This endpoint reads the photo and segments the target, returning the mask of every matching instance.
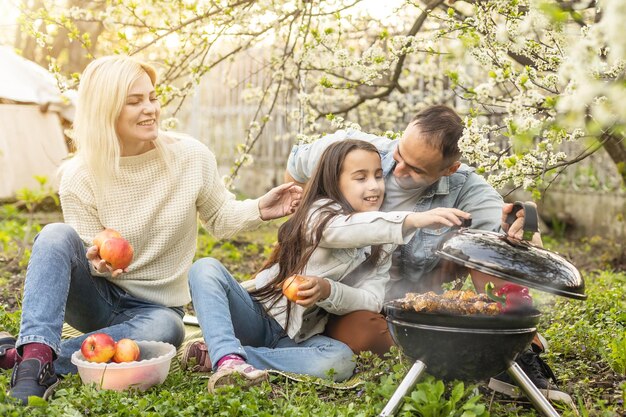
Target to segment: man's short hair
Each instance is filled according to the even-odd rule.
[[[462,135],[464,127],[463,121],[453,109],[444,105],[433,105],[422,110],[416,114],[410,123],[419,127],[420,134],[427,143],[441,150],[444,163],[451,164],[459,159],[461,155],[458,145],[458,142]]]

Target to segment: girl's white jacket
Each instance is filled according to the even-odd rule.
[[[397,245],[408,243],[415,232],[403,236],[402,229],[404,218],[413,212],[380,212],[376,211],[355,213],[348,215],[337,214],[326,226],[320,242],[301,274],[322,277],[329,281],[331,290],[328,298],[319,301],[313,306],[307,308],[291,303],[290,326],[286,325],[286,312],[287,300],[284,296],[268,311],[296,342],[300,342],[324,331],[329,313],[341,315],[360,310],[380,312],[384,301],[385,287],[389,279],[389,271],[391,264],[391,255]],[[331,200],[321,199],[314,204],[310,211],[308,223],[313,226],[321,214],[330,210],[339,211],[340,207],[335,203],[329,207],[321,208]],[[270,268],[260,272],[255,279],[256,288],[261,288],[278,274],[278,263]],[[376,265],[362,265],[371,251],[371,245],[383,245],[383,260]]]

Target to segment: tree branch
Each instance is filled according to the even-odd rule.
[[[392,77],[388,86],[381,92],[373,94],[364,94],[355,102],[347,106],[328,112],[334,114],[345,114],[361,105],[367,100],[376,99],[388,96],[392,92],[399,87],[398,81],[402,71],[406,58],[406,54],[402,54],[399,58]],[[430,11],[445,1],[443,0],[432,0],[426,5],[426,9],[420,14],[407,34],[407,36],[415,36],[422,27],[428,16]],[[318,118],[325,116],[321,115]]]

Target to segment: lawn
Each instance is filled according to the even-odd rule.
[[[66,377],[49,403],[35,402],[28,407],[16,406],[7,396],[11,371],[0,371],[0,416],[274,416],[376,416],[384,406],[411,364],[398,352],[394,352],[385,361],[366,355],[358,358],[362,384],[352,389],[329,388],[315,381],[297,382],[275,374],[269,382],[253,389],[225,388],[214,396],[206,392],[206,377],[179,371],[171,372],[164,384],[142,393],[99,391],[91,386],[83,386],[78,376]],[[574,242],[546,237],[547,246],[563,253],[582,269],[589,298],[583,302],[533,293],[544,305],[540,329],[550,342],[550,350],[544,357],[560,379],[561,387],[571,394],[577,403],[577,411],[556,405],[562,416],[623,416],[626,385],[626,274],[623,268],[623,246],[597,237]],[[506,398],[492,395],[482,384],[470,384],[457,381],[446,383],[427,377],[422,379],[404,405],[399,415],[446,416],[536,416],[537,412],[525,401],[511,401]],[[19,325],[19,298],[33,236],[43,223],[59,218],[57,213],[27,215],[13,205],[0,206],[0,283],[3,289],[0,298],[0,329],[17,332]],[[277,224],[271,223],[253,232],[241,233],[233,240],[219,241],[204,233],[200,234],[197,257],[212,256],[221,260],[238,279],[247,279],[261,264],[274,242]]]

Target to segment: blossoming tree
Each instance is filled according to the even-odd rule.
[[[258,109],[243,138],[232,176],[245,163],[275,112],[288,112],[297,122],[289,137],[311,141],[330,128],[351,127],[396,136],[416,110],[433,103],[451,103],[464,115],[466,128],[461,144],[464,156],[497,187],[509,185],[534,189],[544,187],[565,168],[604,148],[620,174],[619,186],[626,184],[626,148],[624,141],[625,106],[619,105],[625,91],[624,72],[626,41],[620,21],[626,17],[626,5],[621,1],[503,0],[478,1],[408,0],[388,5],[394,13],[383,18],[362,5],[368,2],[356,0],[295,0],[278,2],[267,0],[180,1],[172,2],[152,0],[76,1],[25,0],[21,16],[26,32],[17,37],[16,46],[30,58],[50,65],[59,75],[60,82],[70,86],[91,57],[112,53],[138,55],[160,64],[161,82],[159,93],[170,114],[175,117],[193,87],[217,65],[250,53],[263,62],[265,81],[249,89]],[[562,145],[570,141],[586,144],[581,153],[567,155]],[[280,96],[296,96],[299,104],[291,109],[280,106]]]

